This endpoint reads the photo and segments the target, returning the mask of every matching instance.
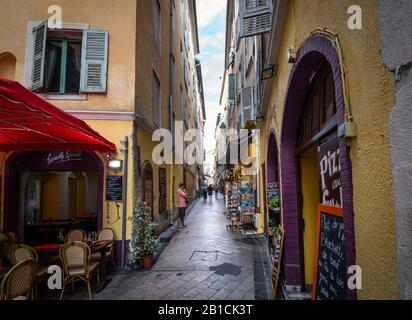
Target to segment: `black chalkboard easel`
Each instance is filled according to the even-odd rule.
[[[344,235],[343,208],[335,207],[318,204],[318,220],[316,240],[315,270],[312,294],[312,299],[317,300],[346,300],[346,267],[345,258]]]
[[[274,260],[272,272],[272,290],[273,296],[276,300],[276,298],[278,287],[280,272],[282,255],[284,238],[285,233],[283,228],[280,224],[278,227],[278,231],[273,241],[274,241]]]

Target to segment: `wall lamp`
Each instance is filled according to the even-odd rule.
[[[123,160],[112,159],[108,161],[108,168],[116,170],[118,170],[122,169],[123,165]]]
[[[277,65],[271,65],[262,69],[261,78],[262,81],[267,80],[271,78],[276,75],[277,67]]]

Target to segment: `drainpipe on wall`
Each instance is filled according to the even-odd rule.
[[[122,224],[122,238],[121,259],[122,259],[121,264],[122,268],[125,268],[126,264],[126,230],[127,208],[127,189],[128,167],[128,144],[129,140],[127,135],[122,142],[124,145],[124,149],[122,150],[124,153],[124,163],[123,194],[123,201]]]

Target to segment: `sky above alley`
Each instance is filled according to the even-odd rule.
[[[219,101],[224,67],[225,40],[226,0],[197,0],[197,10],[200,47],[200,57],[202,65],[203,81],[205,95],[206,113],[207,120],[205,127],[205,147],[207,154],[206,159],[206,163],[211,163],[213,159],[213,154],[211,151],[215,146],[214,132],[215,128],[217,115],[220,111]]]

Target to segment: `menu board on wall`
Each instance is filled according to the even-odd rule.
[[[276,297],[277,291],[280,273],[281,262],[282,256],[283,247],[284,235],[284,231],[283,227],[279,224],[277,236],[274,240],[274,260],[272,272],[272,292],[275,299]]]
[[[312,298],[318,300],[346,300],[346,269],[344,245],[344,234],[343,209],[331,206],[319,205],[318,210],[318,218],[317,237],[315,263],[315,274],[312,294]]]
[[[318,162],[320,178],[320,198],[322,204],[331,206],[342,207],[342,195],[341,172],[339,145],[337,135],[334,135],[324,143],[318,147]]]
[[[122,201],[123,187],[123,177],[121,176],[107,176],[106,179],[106,201]]]

